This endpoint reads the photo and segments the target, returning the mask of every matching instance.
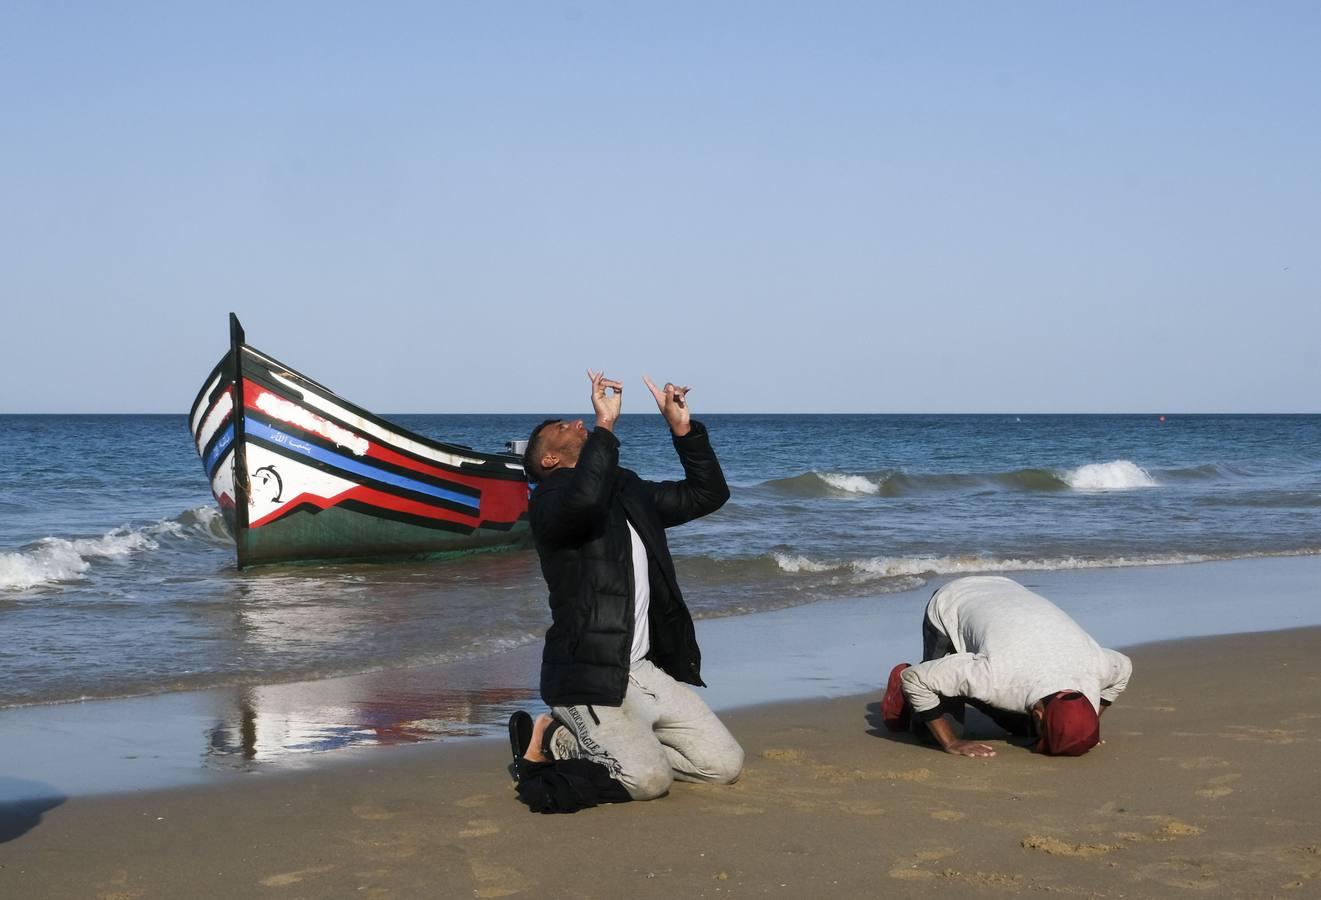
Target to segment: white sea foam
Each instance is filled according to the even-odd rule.
[[[78,580],[90,564],[65,541],[64,546],[56,545],[39,546],[27,551],[0,553],[0,590],[23,590],[49,583]]]
[[[816,474],[830,487],[843,492],[872,495],[879,494],[882,485],[861,475],[817,472]]]
[[[0,590],[24,590],[42,586],[82,580],[94,560],[122,560],[136,554],[159,549],[158,537],[183,538],[195,531],[200,536],[215,540],[225,536],[223,519],[216,507],[199,507],[187,511],[180,516],[137,528],[122,525],[97,538],[68,539],[57,537],[46,537],[19,551],[0,552]]]
[[[1118,460],[1110,462],[1090,464],[1062,473],[1061,477],[1073,490],[1086,491],[1112,491],[1154,487],[1158,486],[1156,480],[1145,470],[1128,460]]]
[[[838,568],[838,564],[814,561],[804,556],[798,555],[793,556],[776,552],[773,557],[780,569],[791,574],[823,572]]]
[[[806,556],[791,556],[777,553],[772,556],[781,570],[790,574],[837,572],[861,577],[865,579],[939,575],[1029,571],[1041,571],[1170,565],[1211,561],[1223,557],[1201,554],[1175,554],[1094,559],[1067,557],[1035,559],[997,559],[978,556],[876,557],[853,560],[816,561]]]
[[[48,584],[80,580],[94,559],[121,559],[139,551],[155,549],[159,545],[143,531],[119,527],[99,538],[70,540],[52,537],[43,538],[26,550],[0,554],[0,589],[21,590]]]

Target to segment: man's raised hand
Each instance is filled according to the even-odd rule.
[[[680,437],[688,434],[691,428],[690,421],[690,412],[686,402],[686,395],[691,388],[675,386],[671,383],[666,383],[663,389],[657,387],[648,376],[644,375],[643,380],[655,399],[659,409],[669,425],[673,434]]]
[[[603,372],[595,372],[589,368],[587,372],[592,385],[591,400],[596,419],[595,426],[611,431],[620,414],[622,398],[622,383],[606,378]]]

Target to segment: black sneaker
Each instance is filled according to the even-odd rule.
[[[529,713],[519,710],[511,715],[508,726],[511,750],[515,766],[523,759],[531,743],[534,727],[534,721]]]

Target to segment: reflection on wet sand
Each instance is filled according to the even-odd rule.
[[[205,760],[208,765],[224,768],[276,765],[298,766],[310,756],[353,747],[378,746],[499,733],[513,710],[536,701],[536,691],[529,687],[450,688],[438,683],[436,669],[378,673],[319,682],[235,688],[217,722],[208,730]]]
[[[499,650],[531,640],[545,611],[523,599],[529,563],[523,554],[492,554],[467,565],[435,570],[406,563],[372,565],[270,568],[257,577],[245,573],[235,578],[235,599],[230,608],[235,653],[247,659],[331,656],[347,661],[370,654],[400,660],[429,656],[450,659],[438,664],[281,684],[236,687],[217,691],[222,704],[216,723],[207,730],[204,763],[209,767],[298,766],[321,754],[349,748],[501,733],[511,711],[536,699],[534,665],[527,653],[491,654],[490,636],[512,625],[526,624],[526,638],[497,640]],[[453,619],[442,640],[431,633],[437,615]],[[475,580],[460,592],[449,582]]]

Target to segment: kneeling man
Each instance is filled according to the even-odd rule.
[[[694,623],[681,595],[664,531],[720,509],[730,494],[703,424],[690,418],[685,388],[647,384],[669,426],[685,479],[651,483],[619,465],[619,441],[612,432],[620,410],[622,385],[590,370],[595,426],[589,433],[582,421],[547,420],[532,433],[523,462],[531,480],[538,483],[530,501],[529,520],[547,586],[553,622],[546,635],[541,672],[541,695],[554,714],[535,720],[520,711],[509,722],[521,797],[536,811],[565,812],[602,802],[652,799],[665,793],[674,779],[731,784],[741,773],[744,755],[738,743],[690,685],[703,686]]]
[[[960,578],[936,590],[927,606],[923,623],[924,661],[918,665],[899,664],[891,671],[881,715],[892,732],[909,728],[918,736],[936,741],[946,752],[973,757],[992,757],[995,751],[985,743],[962,740],[944,717],[947,712],[961,723],[965,704],[974,706],[1012,734],[1039,737],[1035,749],[1051,755],[1081,755],[1100,742],[1099,717],[1126,687],[1132,669],[1130,659],[1114,650],[1104,649],[1060,608],[1009,578],[994,576]]]

